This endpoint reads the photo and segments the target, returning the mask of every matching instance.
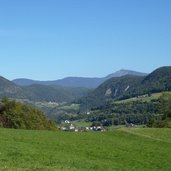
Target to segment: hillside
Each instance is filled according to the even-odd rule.
[[[0,98],[6,97],[10,98],[19,99],[25,99],[33,101],[46,101],[65,102],[69,102],[81,97],[85,95],[89,92],[90,92],[90,89],[85,88],[81,88],[63,87],[55,85],[53,86],[43,85],[35,84],[28,86],[21,87],[6,79],[2,77],[0,77]]]
[[[103,81],[108,78],[110,79],[101,84],[98,88],[93,91],[87,88],[70,87],[70,85],[75,86],[75,83],[80,86],[84,83],[84,87],[89,87],[89,79],[83,78],[66,78],[66,84],[68,84],[68,87],[64,87],[57,85],[50,85],[34,84],[27,86],[20,86],[16,85],[12,82],[0,76],[0,96],[1,98],[5,96],[10,97],[8,98],[27,99],[33,101],[45,101],[66,102],[70,102],[82,97],[78,102],[82,104],[82,106],[91,107],[98,106],[103,104],[109,100],[124,99],[141,95],[164,91],[168,91],[171,90],[171,67],[163,67],[159,68],[150,74],[146,76],[138,76],[145,74],[141,73],[128,70],[121,70],[104,78],[103,77]],[[95,85],[93,81],[90,83]],[[48,84],[52,84],[52,82],[48,82]]]
[[[104,104],[104,102],[109,100],[111,99],[115,99],[119,97],[122,94],[135,85],[140,85],[138,84],[142,81],[143,77],[135,76],[124,76],[122,77],[112,78],[108,80],[102,84],[96,89],[91,93],[89,93],[89,95],[84,98],[84,96],[81,100],[81,104],[88,105],[86,106],[91,107],[98,106]]]
[[[29,106],[15,101],[11,101],[7,99],[3,99],[0,103],[0,127],[8,128],[23,129],[42,129],[55,130],[56,128],[56,126],[46,118],[44,114],[40,111]]]
[[[59,86],[49,86],[45,85],[33,84],[33,85],[22,87],[22,88],[24,91],[27,99],[34,101],[46,101],[63,102],[69,102],[81,97],[87,94],[90,90],[85,88],[66,88]]]
[[[109,100],[126,99],[132,97],[140,96],[145,94],[149,94],[157,92],[166,91],[170,91],[171,89],[171,67],[162,67],[157,69],[150,74],[146,76],[134,76],[130,75],[124,76],[117,78],[112,78],[108,80],[102,84],[96,89],[86,97],[81,99],[80,102],[81,103],[83,107],[88,106],[90,108],[96,106],[102,105]]]
[[[163,171],[167,171],[171,170],[170,159],[171,161],[171,133],[169,129],[147,129],[143,128],[131,129],[121,128],[123,129],[116,129],[112,132],[95,133],[90,132],[74,133],[47,131],[18,130],[12,129],[0,129],[0,170],[5,171],[57,171],[112,171],[116,170],[127,171],[154,171],[158,170]]]
[[[105,77],[100,78],[78,77],[67,77],[63,79],[51,81],[40,81],[27,79],[21,78],[23,79],[16,79],[12,81],[17,85],[22,86],[26,86],[34,84],[49,85],[58,85],[66,87],[78,87],[91,88],[95,88],[97,87],[105,81],[111,78],[116,77],[120,77],[126,75],[133,75],[142,76],[147,75],[147,74],[139,72],[128,70],[120,70],[116,72],[108,75]]]
[[[120,77],[128,75],[137,76],[145,76],[149,74],[145,73],[129,70],[122,69],[114,73],[110,74],[104,78],[106,78],[106,80],[114,77]]]
[[[171,97],[171,92],[166,92],[168,93],[156,93],[152,94],[149,96],[144,96],[137,98],[132,98],[124,100],[113,101],[109,101],[106,105],[101,106],[92,108],[91,113],[92,114],[88,115],[86,120],[89,122],[100,122],[103,126],[120,125],[125,125],[126,122],[131,123],[138,125],[147,125],[150,119],[152,118],[158,122],[155,127],[159,127],[157,124],[159,125],[161,120],[165,114],[164,114],[167,109],[168,111],[168,106],[170,106],[166,103],[171,102],[170,100],[162,104],[160,100],[164,98],[162,97]],[[167,123],[162,127],[170,127]]]
[[[121,70],[117,72],[109,75],[103,78],[92,78],[72,77],[68,77],[60,80],[52,81],[37,81],[25,79],[17,79],[12,82],[2,77],[0,77],[0,98],[6,97],[20,99],[25,99],[33,101],[46,101],[65,102],[70,102],[78,98],[82,98],[80,97],[85,96],[91,91],[89,87],[95,87],[103,82],[107,79],[113,77],[119,77],[123,75],[126,75],[130,73],[133,75],[142,75],[143,73],[136,72],[134,71],[125,70]]]
[[[142,85],[147,86],[149,86],[151,91],[152,92],[156,92],[164,90],[168,91],[166,90],[171,91],[171,67],[167,66],[168,67],[162,67],[157,69],[146,77],[145,78],[142,82]]]
[[[3,77],[0,77],[0,98],[4,97],[4,96],[17,98],[21,98],[25,97],[24,92],[22,88],[16,85],[12,82],[8,80]]]

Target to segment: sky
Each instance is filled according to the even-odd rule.
[[[162,66],[171,66],[171,0],[0,0],[0,60],[1,64],[0,69],[0,75],[10,80],[17,78],[26,78],[38,80],[53,80],[63,78],[69,76],[98,77],[103,77],[116,71],[122,69],[127,69],[149,73],[155,69]]]

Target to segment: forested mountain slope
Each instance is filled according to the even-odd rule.
[[[140,96],[146,94],[154,93],[164,91],[171,91],[171,67],[169,66],[167,67],[162,67],[157,69],[150,74],[146,76],[136,76],[128,75],[121,77],[116,78],[112,78],[108,80],[102,84],[96,89],[87,96],[79,101],[83,106],[87,106],[91,107],[98,106],[103,104],[107,101],[113,99],[111,100],[126,99],[131,97]]]
[[[111,78],[116,77],[120,77],[126,75],[144,76],[148,74],[144,73],[143,73],[130,70],[125,70],[123,69],[118,71],[114,73],[113,73],[101,78],[93,77],[95,78],[87,77],[67,77],[62,79],[50,81],[43,81],[33,80],[21,78],[22,79],[17,79],[13,80],[14,83],[20,86],[28,86],[33,84],[48,85],[55,85],[67,87],[78,87],[91,88],[92,89],[96,88],[105,81]]]
[[[43,85],[35,84],[28,86],[19,86],[8,80],[2,77],[0,77],[0,98],[6,97],[10,98],[19,99],[26,99],[34,101],[46,101],[65,102],[70,102],[85,95],[89,92],[90,92],[90,89],[84,88],[79,88],[63,87],[54,85],[54,86]]]

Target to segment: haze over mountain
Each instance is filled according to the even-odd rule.
[[[28,79],[22,78],[16,79],[12,81],[17,85],[22,86],[28,86],[33,84],[50,85],[58,85],[68,87],[80,87],[91,88],[95,88],[97,87],[105,81],[113,77],[120,77],[126,75],[132,75],[143,76],[147,75],[146,73],[136,72],[137,71],[125,70],[123,69],[111,74],[110,74],[105,77],[99,78],[81,77],[65,77],[67,78],[51,81],[40,81]]]

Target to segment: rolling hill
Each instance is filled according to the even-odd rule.
[[[169,66],[167,67],[162,67],[157,69],[150,74],[146,76],[138,76],[128,75],[116,78],[112,78],[106,81],[102,84],[96,89],[87,96],[86,97],[81,99],[80,102],[83,106],[87,106],[91,107],[98,106],[103,104],[109,100],[125,99],[146,94],[154,93],[164,91],[171,91],[171,67]]]
[[[46,101],[63,102],[70,102],[85,95],[87,95],[88,92],[90,92],[90,90],[85,88],[69,88],[58,86],[43,85],[37,84],[33,84],[33,85],[22,87],[26,95],[26,98],[33,101]]]
[[[22,88],[16,85],[12,82],[8,80],[3,77],[0,76],[0,98],[5,97],[3,96],[11,97],[15,97],[20,98],[24,97],[24,92]]]
[[[83,78],[69,77],[62,80],[42,82],[40,81],[27,80],[22,82],[16,80],[12,82],[0,76],[0,96],[1,98],[5,96],[12,98],[22,99],[26,99],[34,101],[43,101],[70,102],[78,98],[84,97],[78,102],[85,105],[92,106],[100,105],[107,100],[114,99],[124,99],[148,93],[153,93],[163,91],[171,91],[171,71],[170,67],[163,67],[156,70],[150,74],[144,77],[145,74],[133,71],[127,70],[121,70],[113,74],[111,74],[103,78]],[[98,85],[100,86],[93,91],[85,87],[94,87]],[[13,83],[21,84],[26,86],[20,86]],[[76,86],[81,86],[85,88],[82,88]],[[105,82],[101,84],[100,82]],[[60,85],[56,85],[59,83]],[[104,80],[109,79],[106,81]]]
[[[146,75],[143,73],[127,70],[121,70],[117,72],[109,75],[103,78],[94,78],[72,77],[68,77],[60,80],[52,81],[38,81],[26,79],[18,79],[11,81],[8,80],[2,77],[0,77],[0,98],[5,97],[20,99],[27,99],[33,101],[46,101],[65,102],[69,102],[81,97],[87,95],[87,93],[91,92],[90,87],[91,89],[95,87],[96,87],[106,80],[113,77],[120,77],[120,76],[129,74],[136,75]]]
[[[105,81],[111,78],[116,77],[120,77],[126,75],[132,75],[143,76],[148,74],[144,73],[128,70],[120,70],[116,72],[108,75],[106,77],[100,78],[76,77],[67,77],[63,79],[51,81],[39,81],[27,79],[22,78],[20,79],[16,79],[12,81],[17,85],[22,86],[26,86],[34,84],[49,85],[58,85],[68,87],[79,87],[92,88],[96,88]]]
[[[90,89],[84,88],[73,88],[69,87],[53,86],[43,85],[35,84],[28,86],[19,86],[8,80],[2,77],[0,77],[0,98],[6,97],[10,98],[19,99],[27,99],[33,101],[46,101],[65,102],[69,102],[81,97],[85,95],[89,92],[90,92]]]

